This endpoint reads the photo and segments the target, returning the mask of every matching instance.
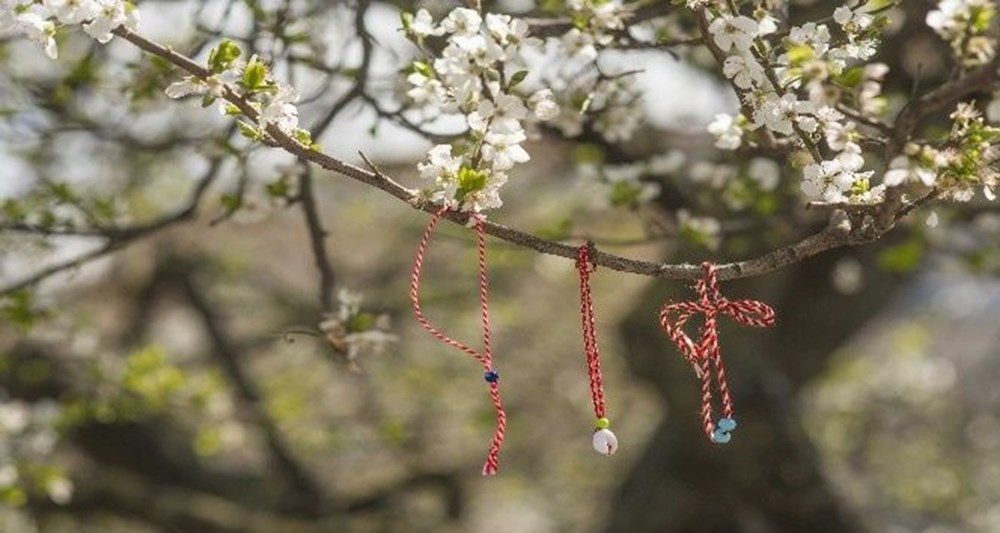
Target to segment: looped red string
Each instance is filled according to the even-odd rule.
[[[439,340],[471,356],[481,363],[485,370],[485,377],[490,389],[490,396],[497,413],[496,429],[482,471],[483,475],[495,475],[499,467],[499,456],[505,434],[506,420],[498,385],[499,375],[493,364],[488,303],[488,279],[486,265],[485,234],[485,221],[483,217],[474,214],[478,260],[480,305],[484,348],[480,351],[446,335],[426,318],[421,309],[419,298],[420,277],[424,259],[433,231],[450,207],[444,206],[431,217],[416,251],[411,280],[410,300],[417,320],[426,331]]]
[[[581,310],[584,350],[586,355],[592,401],[596,420],[606,418],[606,411],[598,347],[590,283],[590,273],[596,270],[596,264],[591,263],[590,254],[591,243],[586,243],[579,248],[576,266],[579,272],[581,301]]]
[[[660,314],[660,323],[667,336],[676,344],[680,352],[688,361],[701,381],[702,399],[701,413],[704,430],[709,440],[719,443],[729,442],[728,432],[735,427],[733,404],[724,369],[718,338],[717,319],[718,315],[726,315],[742,325],[756,327],[771,327],[775,322],[775,312],[770,306],[755,300],[730,300],[721,295],[714,263],[705,262],[701,265],[705,275],[694,286],[700,298],[696,301],[665,303]],[[697,313],[705,316],[699,343],[693,342],[683,331],[684,324]],[[724,417],[717,428],[712,419],[712,371],[714,369]]]

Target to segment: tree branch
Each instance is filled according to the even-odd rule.
[[[309,235],[313,253],[320,280],[320,287],[319,302],[324,313],[331,313],[333,309],[333,291],[335,283],[335,274],[328,255],[325,242],[328,233],[323,227],[313,189],[313,182],[312,167],[303,161],[304,170],[299,179],[299,192],[301,205]]]
[[[925,94],[909,102],[898,115],[893,126],[894,134],[888,147],[889,155],[893,156],[899,153],[921,121],[931,115],[942,112],[954,106],[972,94],[995,87],[1000,77],[1000,54],[997,54],[991,61],[977,68],[965,76],[948,82]]]
[[[254,423],[264,432],[268,448],[279,470],[296,492],[296,505],[313,511],[318,514],[325,499],[324,492],[318,483],[309,472],[294,456],[276,424],[264,408],[262,396],[241,365],[240,356],[219,318],[208,301],[194,281],[192,272],[185,268],[178,277],[178,282],[185,296],[201,320],[212,344],[211,352],[229,379],[237,395],[237,398],[252,418]]]
[[[854,228],[845,217],[834,216],[827,228],[794,244],[753,259],[717,265],[719,278],[725,280],[751,277],[763,275],[836,247],[869,242],[891,229],[892,225],[880,225],[874,234],[871,228]],[[422,199],[417,191],[406,188],[376,169],[366,170],[305,146],[272,124],[267,129],[268,143],[330,171],[356,180],[379,189],[409,204],[416,209],[430,213],[437,211],[440,207]],[[693,264],[667,264],[636,260],[599,251],[592,258],[596,264],[618,271],[660,278],[694,280],[701,276],[700,266]],[[546,254],[575,259],[577,252],[576,247],[544,239],[516,229],[488,221],[484,228],[489,235]],[[196,77],[205,78],[210,75],[209,71],[192,60],[120,26],[114,33],[145,51],[168,61]],[[249,118],[256,122],[259,114],[245,97],[227,88],[223,96]],[[450,211],[444,217],[455,223],[466,225],[470,217],[469,213]],[[892,218],[902,205],[893,207]]]

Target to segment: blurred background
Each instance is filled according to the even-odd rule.
[[[600,270],[592,278],[608,407],[621,448],[610,458],[591,450],[592,414],[580,331],[578,282],[572,261],[489,241],[495,348],[509,422],[500,475],[485,480],[479,470],[495,422],[478,363],[430,338],[413,320],[407,296],[413,252],[428,218],[380,192],[241,140],[225,118],[192,102],[169,102],[161,93],[175,74],[119,41],[103,48],[71,33],[60,36],[61,59],[50,64],[32,42],[0,39],[0,288],[0,402],[0,532],[540,532],[1000,531],[1000,216],[994,204],[969,204],[920,212],[877,244],[831,251],[764,277],[722,284],[726,295],[764,300],[778,310],[778,326],[761,331],[723,322],[721,340],[741,428],[725,448],[709,445],[699,427],[697,379],[656,324],[663,300],[691,297],[689,285]],[[654,261],[726,260],[756,256],[821,228],[825,220],[801,209],[796,173],[779,157],[780,183],[773,191],[749,189],[744,170],[716,186],[705,163],[747,165],[716,152],[702,126],[737,104],[698,47],[604,53],[605,68],[637,67],[643,128],[632,142],[613,144],[585,134],[570,140],[545,131],[527,147],[533,158],[504,189],[505,206],[490,219],[575,245],[592,238],[601,250]],[[358,149],[407,186],[420,187],[414,165],[432,145],[388,103],[399,94],[397,71],[416,53],[397,31],[400,9],[448,12],[449,2],[185,1],[142,1],[142,34],[202,59],[223,34],[276,61],[305,88],[301,115],[327,153],[359,162]],[[424,310],[453,337],[474,342],[479,334],[473,233],[446,223],[431,246],[423,280]],[[930,87],[949,75],[948,50],[922,23],[932,2],[914,1],[892,10],[890,33],[877,59],[887,64],[885,113],[891,118],[913,87]],[[326,238],[333,290],[341,301],[323,302],[311,236],[303,222],[303,186],[308,187]],[[559,7],[512,0],[484,6],[506,12],[558,17]],[[651,160],[634,191],[617,186],[610,169]],[[794,23],[822,18],[832,6],[802,1],[789,14]],[[345,335],[360,329],[373,333],[357,351],[345,347]]]

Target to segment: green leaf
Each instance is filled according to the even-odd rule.
[[[919,264],[924,255],[925,247],[923,241],[918,238],[912,238],[904,242],[890,247],[881,252],[878,260],[880,267],[889,272],[900,274],[913,271]]]
[[[463,201],[466,195],[482,190],[486,186],[487,180],[487,175],[485,172],[476,170],[469,167],[461,167],[457,175],[459,186],[456,195],[456,200]]]
[[[220,202],[223,207],[229,212],[233,212],[240,208],[242,204],[242,200],[240,196],[235,195],[231,194],[225,194],[220,197]]]
[[[6,218],[12,221],[23,221],[29,212],[22,202],[16,199],[10,198],[5,200],[0,205],[0,211],[4,216]]]
[[[836,81],[842,86],[850,88],[856,87],[863,79],[863,67],[852,67],[844,72],[839,76],[837,76]]]
[[[805,45],[789,46],[787,53],[790,64],[795,65],[800,65],[805,62],[814,58],[815,56],[815,51],[812,46]]]
[[[300,129],[295,129],[293,135],[296,140],[301,144],[307,147],[312,150],[318,150],[319,147],[318,144],[313,141],[311,134],[308,130]]]
[[[421,74],[428,78],[435,78],[436,74],[432,66],[427,63],[419,61],[414,61],[412,64],[412,68],[414,72]]]
[[[512,75],[508,88],[513,88],[523,82],[530,72],[526,70],[521,70]]]
[[[287,179],[283,177],[282,179],[266,184],[265,189],[269,196],[276,198],[284,198],[290,195],[290,187]]]
[[[377,320],[377,318],[374,314],[361,312],[351,317],[348,321],[346,325],[349,333],[358,333],[367,331],[375,327]]]
[[[241,120],[237,121],[237,125],[240,131],[241,135],[248,139],[255,141],[260,141],[263,137],[263,135],[257,127],[251,124]]]
[[[982,33],[988,30],[996,13],[996,8],[988,5],[976,6],[971,8],[971,25],[976,33]]]
[[[266,79],[268,74],[267,68],[255,55],[251,60],[244,70],[242,78],[242,83],[243,87],[250,91],[255,91],[259,90],[265,86]]]
[[[633,207],[637,205],[642,192],[641,187],[625,181],[618,181],[613,184],[610,193],[610,201],[613,206],[621,208]]]
[[[36,309],[33,293],[26,289],[21,289],[10,294],[2,300],[3,304],[0,307],[0,318],[14,327],[23,331],[29,330],[43,314]]]
[[[869,2],[864,6],[864,10],[868,12],[876,12],[884,10],[895,5],[897,0],[869,0]]]
[[[65,183],[56,182],[49,185],[49,190],[57,202],[62,203],[75,203],[78,198],[74,191],[70,187],[69,185]]]
[[[233,64],[242,54],[242,50],[239,45],[229,39],[223,41],[211,51],[208,62],[210,69],[215,73],[220,73],[230,68]]]

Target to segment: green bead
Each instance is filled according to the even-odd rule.
[[[595,427],[598,430],[606,429],[610,427],[610,421],[607,417],[603,417],[596,420]]]

